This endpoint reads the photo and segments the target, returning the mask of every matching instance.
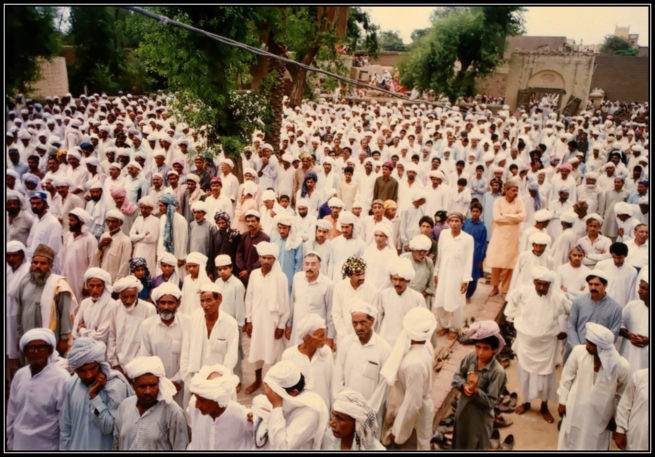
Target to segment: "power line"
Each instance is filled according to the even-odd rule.
[[[344,77],[340,75],[315,67],[301,63],[285,57],[276,55],[264,50],[259,49],[223,36],[218,35],[152,12],[136,6],[126,6],[125,8],[156,20],[166,26],[174,26],[204,35],[223,44],[241,49],[247,52],[261,56],[282,61],[288,64],[297,66],[306,70],[322,74],[350,84],[378,91],[386,94],[390,96],[414,103],[425,103],[442,108],[451,109],[451,108],[440,103],[423,100],[412,100],[405,96],[383,89]]]

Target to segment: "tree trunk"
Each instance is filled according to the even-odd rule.
[[[279,154],[281,126],[283,115],[283,103],[282,105],[284,84],[285,66],[284,62],[274,59],[269,59],[269,72],[275,72],[275,81],[271,89],[270,100],[271,104],[270,106],[273,117],[273,125],[269,126],[265,133],[265,141],[272,145],[275,154]],[[267,42],[268,50],[275,55],[284,56],[286,52],[286,44],[278,42],[274,39],[273,34],[269,34]]]

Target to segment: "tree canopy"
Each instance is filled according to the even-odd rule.
[[[523,17],[523,8],[515,6],[477,6],[475,7],[452,7],[445,9],[437,9],[433,15],[433,24],[431,28],[412,49],[410,53],[400,64],[401,83],[409,87],[416,87],[422,90],[431,90],[438,94],[444,94],[453,102],[460,96],[475,95],[475,78],[491,73],[502,61],[508,35],[516,35],[524,33]]]
[[[627,40],[619,36],[615,35],[606,35],[600,50],[602,53],[612,55],[635,56],[639,53],[637,47]]]
[[[384,31],[380,33],[379,44],[380,49],[387,51],[407,51],[407,47],[404,43],[402,39],[397,31]]]
[[[6,6],[5,11],[5,84],[7,94],[12,94],[20,92],[28,93],[30,82],[37,80],[39,76],[39,58],[50,59],[58,54],[60,47],[60,37],[54,25],[55,15],[54,9],[50,7],[18,6]]]

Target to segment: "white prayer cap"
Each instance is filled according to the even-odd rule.
[[[535,266],[532,270],[532,276],[533,280],[540,280],[545,281],[550,283],[554,282],[555,278],[555,273],[549,269],[545,267],[541,266]]]
[[[300,198],[297,202],[296,206],[297,208],[302,207],[308,208],[309,206],[309,200],[308,200],[305,198]]]
[[[349,224],[355,224],[357,220],[357,217],[349,211],[342,211],[339,216],[339,223],[348,225]]]
[[[108,292],[111,293],[111,288],[112,282],[110,273],[103,269],[98,267],[94,267],[87,269],[83,276],[84,284],[90,279],[99,279],[105,283],[105,289],[108,289]]]
[[[202,267],[206,266],[207,260],[208,262],[208,257],[198,252],[194,251],[187,255],[185,259],[186,263],[198,264]]]
[[[333,228],[332,223],[324,219],[321,219],[316,222],[316,227],[319,228],[327,230],[331,230]]]
[[[550,244],[551,239],[549,235],[540,231],[538,231],[529,236],[529,242],[532,244],[546,245]]]
[[[574,224],[577,219],[577,215],[575,212],[571,211],[564,211],[560,216],[560,221],[569,224]]]
[[[166,157],[166,154],[164,150],[162,149],[156,149],[153,154],[153,158],[160,157]]]
[[[245,217],[253,216],[257,218],[258,219],[260,219],[260,213],[256,210],[251,210],[253,209],[246,211]]]
[[[256,245],[256,249],[259,256],[272,256],[277,259],[279,252],[279,247],[274,243],[263,241]]]
[[[615,336],[613,332],[601,324],[589,321],[584,325],[586,326],[585,339],[596,345],[598,356],[601,362],[604,374],[603,378],[606,383],[610,383],[614,377],[617,369],[621,362],[622,357],[619,354],[614,345]]]
[[[302,341],[306,335],[311,335],[316,331],[320,329],[326,329],[326,323],[324,318],[315,313],[310,313],[301,319],[296,325],[296,335],[298,340]]]
[[[268,189],[262,193],[262,201],[273,200],[277,199],[276,198],[274,190]]]
[[[603,280],[607,283],[608,282],[610,278],[608,277],[607,273],[602,270],[595,268],[589,272],[585,278],[586,281],[588,281],[594,277],[597,277]]]
[[[161,359],[157,356],[146,357],[142,356],[134,359],[125,365],[125,371],[130,379],[135,380],[139,377],[146,374],[151,374],[159,378],[159,392],[157,398],[159,400],[163,400],[170,403],[173,402],[173,397],[178,392],[174,385],[165,375],[165,369]]]
[[[6,252],[9,253],[15,253],[21,251],[25,254],[27,250],[23,243],[17,240],[13,240],[8,242],[7,243],[6,248]]]
[[[206,365],[202,367],[196,375],[194,375],[189,386],[190,392],[204,398],[217,402],[220,407],[226,407],[230,401],[236,397],[236,388],[240,381],[238,376],[234,375],[231,370],[223,365],[217,364],[215,365]],[[213,373],[218,373],[221,375],[211,379],[207,379]]]
[[[393,230],[390,223],[389,224],[386,220],[382,220],[384,221],[374,224],[374,233],[379,232],[383,234],[388,238],[390,238],[392,234],[392,230]]]
[[[207,213],[208,211],[207,205],[205,201],[197,200],[191,205],[192,212],[193,211],[202,212]]]
[[[209,280],[206,280],[201,282],[197,289],[198,293],[207,292],[217,293],[221,295],[222,295],[222,289],[219,284],[213,282]]]
[[[233,264],[232,260],[230,256],[226,254],[222,254],[216,257],[214,262],[216,267],[228,266]]]
[[[601,225],[603,222],[603,218],[597,213],[593,213],[588,215],[585,217],[585,223],[586,223],[591,219],[598,221]]]
[[[155,202],[153,198],[148,195],[145,196],[138,200],[139,205],[143,205],[152,208],[156,207],[155,206]]]
[[[343,208],[344,206],[344,202],[340,199],[336,197],[332,197],[328,202],[328,207],[336,207]]]
[[[351,298],[350,301],[350,314],[358,313],[362,313],[370,316],[376,319],[378,314],[378,309],[374,306],[367,302],[359,298]]]
[[[431,239],[425,235],[421,234],[418,234],[411,239],[409,244],[410,250],[416,250],[420,251],[422,250],[429,251],[432,246]]]
[[[118,219],[123,222],[124,222],[124,216],[120,210],[114,208],[114,209],[109,210],[105,215],[105,220],[108,218],[113,218]]]
[[[275,217],[276,224],[280,224],[284,226],[290,227],[293,225],[294,221],[294,216],[286,212],[279,214]]]
[[[162,297],[166,295],[171,295],[178,300],[180,299],[182,295],[181,291],[178,286],[170,282],[165,282],[153,289],[151,295],[153,300],[156,302]]]
[[[169,252],[166,252],[159,256],[159,264],[164,263],[170,265],[177,266],[178,260],[173,254]]]
[[[189,181],[193,181],[197,184],[198,184],[200,179],[199,176],[193,173],[190,173],[186,175],[187,182]]]
[[[549,221],[552,219],[553,215],[549,210],[545,209],[541,209],[534,213],[534,217],[536,222],[542,222]]]
[[[111,162],[108,166],[108,168],[115,168],[120,170],[121,168],[120,164],[117,162]]]
[[[415,271],[409,259],[407,258],[399,258],[392,263],[389,267],[389,275],[397,275],[402,278],[408,281],[412,281],[415,276]]]
[[[256,194],[257,190],[257,186],[254,182],[250,181],[245,181],[243,185],[243,194],[245,195],[249,195],[253,196]]]
[[[143,286],[140,280],[133,275],[128,275],[116,281],[113,286],[113,291],[119,293],[123,291],[132,288],[137,288],[137,293],[143,291]]]
[[[365,208],[365,204],[363,201],[359,200],[355,200],[352,205],[351,208],[360,208],[364,209]]]
[[[92,220],[91,216],[84,209],[80,208],[73,208],[68,214],[76,216],[81,223],[85,225],[88,225]]]

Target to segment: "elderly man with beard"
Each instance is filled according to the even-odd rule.
[[[174,398],[182,406],[182,394],[180,394],[183,384],[183,380],[180,369],[180,359],[182,346],[183,332],[189,327],[189,317],[178,312],[182,295],[180,289],[175,285],[167,282],[154,289],[151,295],[156,304],[159,314],[151,316],[142,322],[138,332],[140,340],[139,356],[158,356],[164,365],[166,377],[172,381],[178,391]]]
[[[53,261],[55,254],[52,249],[40,243],[32,255],[30,274],[25,276],[18,287],[17,298],[18,303],[17,322],[17,334],[19,338],[30,329],[42,327],[52,329],[57,339],[56,348],[61,355],[65,354],[68,349],[68,342],[73,326],[73,319],[72,310],[78,307],[73,293],[66,279],[62,276],[52,273]]]
[[[523,414],[530,409],[530,402],[537,397],[541,398],[541,414],[546,422],[553,423],[554,419],[548,409],[548,400],[556,402],[556,365],[558,361],[558,340],[566,339],[566,315],[570,306],[570,302],[563,293],[554,287],[555,275],[552,271],[544,267],[539,266],[532,269],[533,286],[527,285],[515,289],[508,294],[508,303],[504,312],[508,321],[513,321],[518,334],[512,347],[518,357],[518,367],[523,403],[516,410],[516,414]]]
[[[67,278],[79,304],[83,300],[82,292],[84,285],[82,279],[83,274],[90,268],[94,260],[97,247],[97,241],[95,237],[88,232],[88,225],[91,219],[88,213],[83,208],[75,208],[68,214],[68,226],[69,232],[64,235],[62,256],[63,274]]]
[[[7,188],[6,195],[7,226],[6,227],[7,241],[19,241],[24,244],[27,242],[28,236],[35,217],[23,209],[23,196],[18,192]]]
[[[111,278],[108,272],[100,268],[95,267],[87,270],[84,274],[83,278],[85,287],[89,293],[89,297],[85,298],[81,303],[75,318],[75,325],[73,331],[73,339],[80,337],[89,337],[101,341],[106,344],[108,339],[111,316],[116,305],[115,301],[111,297],[112,291]]]
[[[76,372],[69,380],[66,387],[66,396],[60,420],[59,450],[79,450],[94,451],[111,450],[112,446],[114,426],[117,410],[122,401],[134,393],[128,382],[120,372],[111,369],[105,358],[106,348],[104,343],[90,338],[82,337],[75,340],[68,356],[69,367]]]
[[[165,370],[162,362],[157,356],[136,358],[126,366],[127,373],[132,382],[135,394],[122,402],[117,411],[113,436],[113,450],[142,451],[178,451],[185,450],[188,444],[188,433],[186,420],[183,410],[172,400],[176,390],[172,382],[165,377]]]
[[[7,408],[7,450],[12,451],[30,450],[35,451],[51,451],[59,449],[59,416],[64,403],[66,385],[70,378],[69,373],[55,363],[57,359],[55,334],[50,330],[38,328],[27,331],[20,341],[20,347],[29,365],[21,368],[16,374],[11,386],[11,395]]]

